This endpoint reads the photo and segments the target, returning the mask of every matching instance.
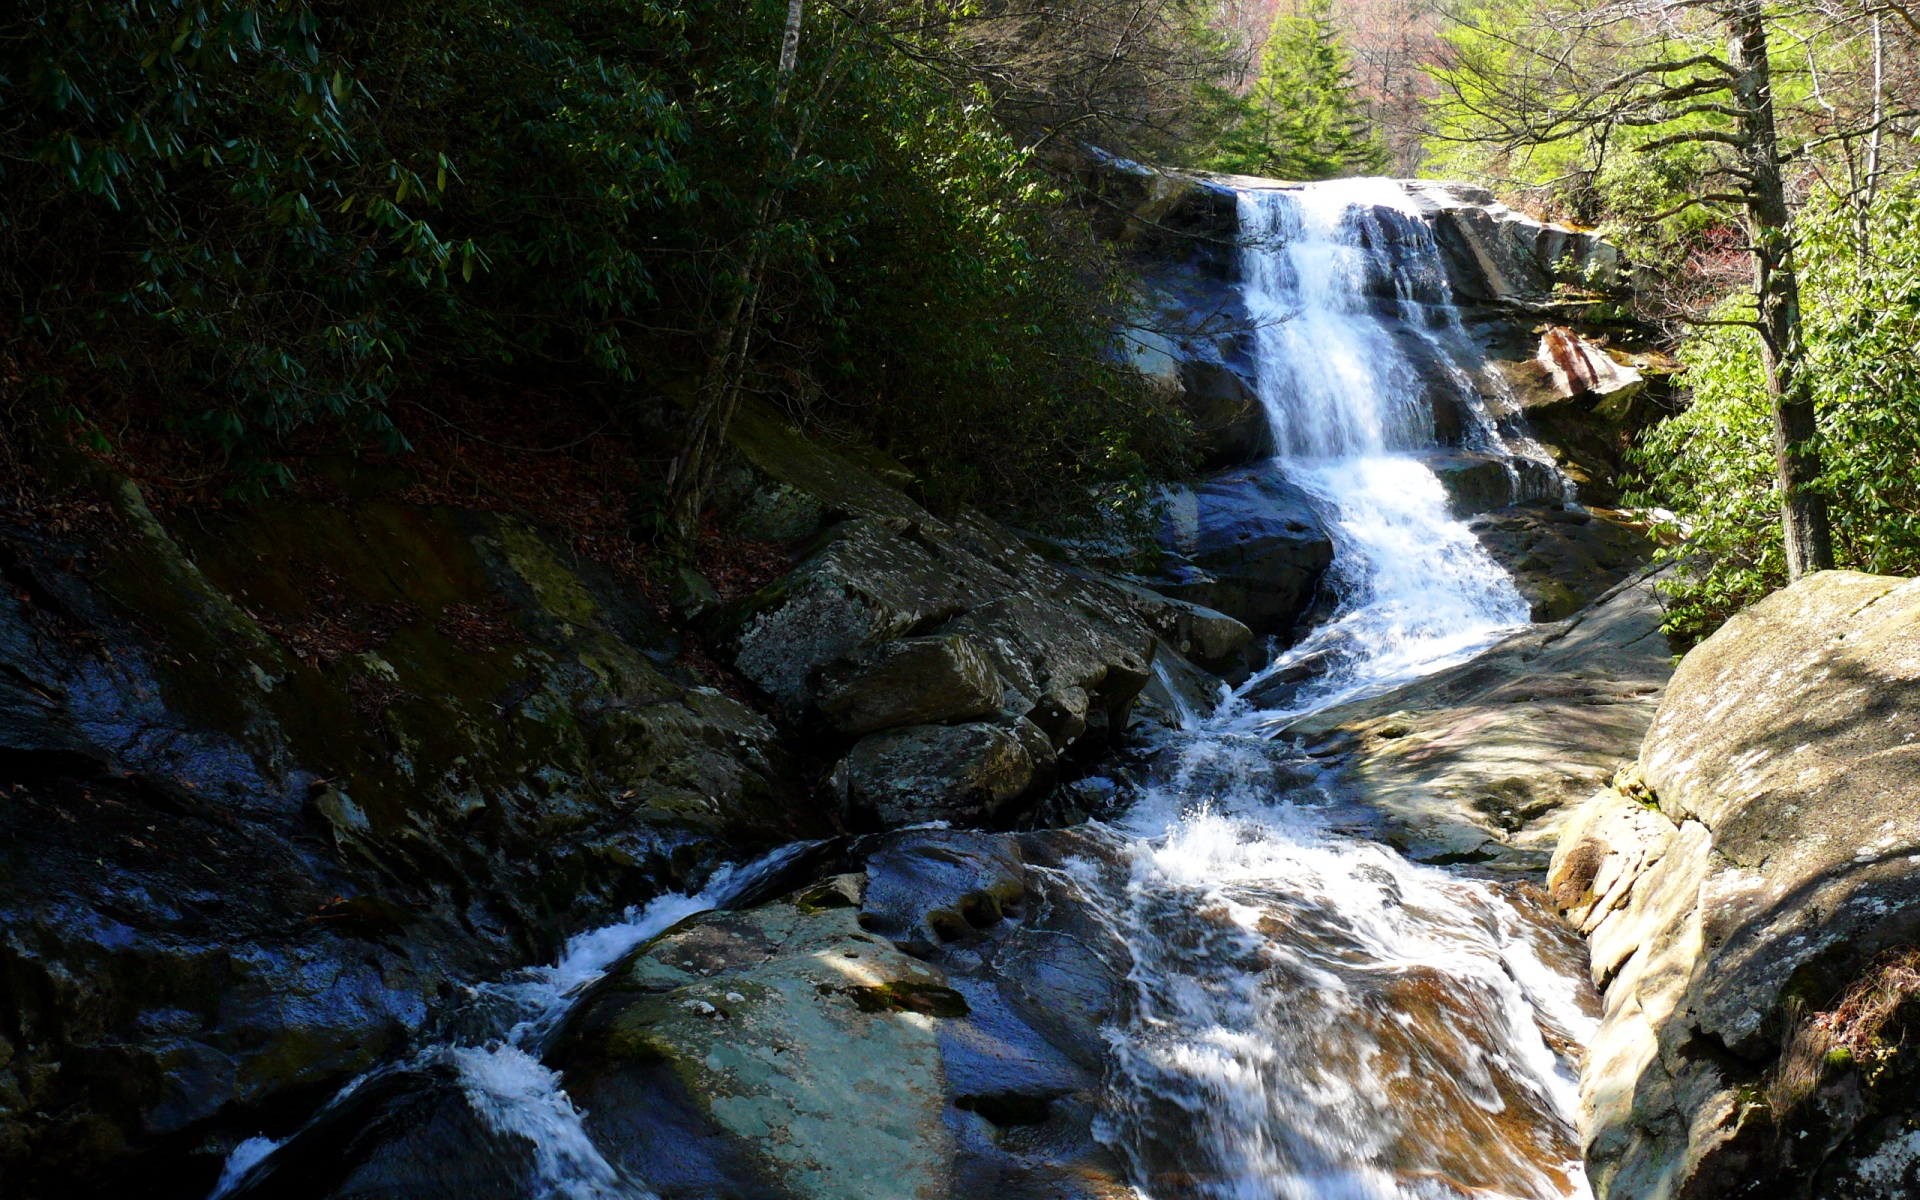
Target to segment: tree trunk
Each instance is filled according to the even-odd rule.
[[[664,519],[666,540],[677,550],[689,550],[696,540],[705,497],[724,449],[726,432],[736,406],[748,355],[765,264],[765,232],[777,206],[768,176],[772,155],[763,151],[757,171],[761,189],[753,207],[747,263],[727,301],[710,345],[708,364],[682,446],[669,471]],[[805,0],[790,0],[778,63],[776,86],[769,113],[769,139],[777,132],[777,122],[785,103],[797,57]]]
[[[1739,0],[1725,12],[1730,32],[1729,60],[1739,73],[1732,84],[1740,116],[1748,229],[1754,263],[1762,357],[1773,414],[1773,437],[1789,579],[1834,566],[1826,498],[1815,486],[1821,472],[1814,404],[1806,366],[1792,237],[1777,140],[1764,16],[1760,0]]]

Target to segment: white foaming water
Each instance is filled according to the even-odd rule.
[[[745,866],[725,865],[715,871],[698,894],[664,893],[643,907],[629,908],[620,921],[570,938],[556,964],[522,970],[512,981],[479,985],[474,995],[501,1003],[512,1020],[504,1036],[478,1045],[437,1045],[385,1070],[451,1066],[472,1110],[496,1133],[526,1141],[533,1149],[533,1176],[523,1182],[530,1200],[653,1200],[654,1193],[607,1162],[588,1136],[581,1113],[561,1086],[561,1075],[538,1061],[542,1043],[588,987],[626,954],[688,917],[728,904],[818,843],[800,842],[781,847]],[[241,1186],[284,1142],[258,1137],[245,1140],[231,1153],[209,1200],[219,1200]],[[371,1073],[349,1083],[329,1103],[331,1109],[371,1078]]]
[[[651,1200],[653,1194],[620,1173],[599,1152],[584,1127],[583,1116],[560,1085],[560,1075],[515,1044],[456,1048],[441,1052],[456,1069],[470,1106],[495,1133],[523,1139],[533,1145],[533,1178],[528,1181],[530,1194],[538,1200]]]
[[[1330,581],[1339,600],[1332,617],[1242,691],[1286,669],[1307,680],[1266,712],[1244,697],[1174,736],[1174,759],[1118,829],[1125,881],[1107,880],[1116,925],[1133,953],[1134,1013],[1109,1033],[1115,1064],[1101,1136],[1124,1156],[1142,1193],[1157,1200],[1437,1200],[1456,1197],[1575,1198],[1589,1196],[1573,1126],[1576,1078],[1565,1056],[1595,1025],[1574,944],[1519,891],[1409,862],[1384,844],[1336,833],[1303,764],[1260,736],[1294,717],[1460,662],[1528,619],[1513,583],[1450,512],[1442,483],[1412,452],[1433,443],[1426,375],[1438,370],[1465,400],[1450,347],[1462,344],[1436,245],[1405,194],[1388,180],[1360,180],[1240,194],[1245,300],[1257,327],[1256,367],[1286,476],[1307,492],[1336,546]],[[1465,403],[1469,445],[1503,448],[1483,409]]]
[[[1340,600],[1333,617],[1273,663],[1266,676],[1312,664],[1315,678],[1280,709],[1251,715],[1254,722],[1268,726],[1369,691],[1380,690],[1473,654],[1528,619],[1528,604],[1463,523],[1449,516],[1447,493],[1434,472],[1407,452],[1432,445],[1432,406],[1421,364],[1446,371],[1468,420],[1467,440],[1482,447],[1505,448],[1447,344],[1462,342],[1437,244],[1405,193],[1390,180],[1341,180],[1294,190],[1247,191],[1239,195],[1240,222],[1251,238],[1241,257],[1246,305],[1256,327],[1258,382],[1288,477],[1309,493],[1336,547],[1328,584]],[[1404,338],[1427,349],[1416,363]]]

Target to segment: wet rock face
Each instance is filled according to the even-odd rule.
[[[1016,728],[985,724],[913,726],[873,735],[857,744],[843,766],[847,808],[888,828],[937,820],[976,824],[991,817],[1034,784],[1037,772],[1052,761],[1051,748],[1043,732],[1021,719],[1030,733],[1024,739]],[[1043,763],[1035,763],[1035,747],[1046,757]]]
[[[1519,503],[1555,501],[1561,499],[1562,483],[1556,472],[1546,463],[1518,456],[1461,450],[1429,452],[1421,456],[1448,492],[1452,516],[1462,518]]]
[[[157,1171],[191,1194],[209,1188],[224,1150],[286,1096],[319,1096],[408,1043],[449,984],[547,955],[559,940],[739,845],[786,840],[825,821],[793,788],[790,743],[764,716],[702,685],[675,664],[672,640],[632,592],[514,518],[406,503],[403,479],[342,468],[335,502],[288,500],[179,522],[162,521],[124,481],[81,478],[74,496],[100,504],[102,525],[84,540],[62,541],[37,527],[0,528],[8,589],[0,595],[0,1188],[9,1196],[73,1195]],[[149,1151],[168,1155],[158,1169],[138,1165]]]
[[[1549,504],[1507,506],[1470,518],[1468,527],[1497,563],[1508,571],[1531,610],[1531,619],[1537,622],[1563,620],[1649,562],[1656,547],[1643,531],[1605,515]]]
[[[1110,844],[1065,831],[1019,836],[916,829],[863,840],[842,865],[866,868],[825,877],[749,909],[704,912],[676,924],[616,964],[586,992],[537,1055],[486,1047],[448,1049],[376,1075],[339,1100],[245,1178],[239,1197],[352,1200],[377,1194],[438,1197],[548,1195],[558,1177],[581,1189],[593,1181],[674,1200],[1118,1200],[1133,1194],[1092,1128],[1107,1048],[1101,1027],[1124,1017],[1130,957],[1077,881],[1088,871],[1125,874]],[[545,1104],[570,1102],[584,1118],[534,1129]],[[510,1103],[531,1085],[543,1100],[531,1106]]]
[[[1084,850],[1062,833],[1028,837],[915,830],[882,839],[859,874],[838,876],[756,909],[698,916],[674,928],[617,968],[583,1001],[547,1056],[588,1116],[587,1129],[609,1161],[662,1196],[775,1197],[893,1200],[904,1197],[1114,1197],[1126,1195],[1118,1166],[1093,1138],[1090,1124],[1104,1046],[1098,1028],[1116,1012],[1124,988],[1125,950],[1081,909],[1086,899],[1056,867],[1056,853]],[[683,1165],[690,1158],[731,1163],[728,1181]]]
[[[1597,1195],[1745,1196],[1758,1186],[1819,1197],[1907,1196],[1914,1162],[1906,1131],[1920,1110],[1920,1074],[1896,1047],[1919,1015],[1897,954],[1920,939],[1920,756],[1920,583],[1827,571],[1802,580],[1735,618],[1684,659],[1642,747],[1636,775],[1590,801],[1560,839],[1551,879],[1555,900],[1589,936],[1595,981],[1606,987],[1606,1016],[1583,1075],[1583,1128]],[[1878,995],[1864,1010],[1848,996]]]
[[[1179,365],[1180,396],[1197,432],[1205,467],[1216,469],[1236,467],[1261,460],[1274,454],[1273,434],[1264,407],[1250,382],[1227,364],[1188,359]]]
[[[1492,387],[1483,396],[1490,413],[1509,425],[1518,422],[1577,487],[1580,501],[1609,507],[1620,502],[1618,482],[1634,433],[1658,417],[1662,409],[1649,399],[1667,388],[1667,380],[1681,368],[1677,362],[1658,352],[1631,353],[1595,343],[1564,326],[1548,326],[1535,343],[1491,346],[1484,378]],[[1532,357],[1508,358],[1511,353]]]
[[[1649,579],[1643,577],[1569,619],[1528,629],[1471,660],[1374,698],[1326,710],[1290,725],[1281,736],[1303,739],[1309,752],[1336,769],[1335,783],[1388,815],[1394,826],[1387,839],[1419,862],[1482,864],[1502,870],[1538,870],[1546,866],[1570,810],[1632,760],[1671,672],[1670,651],[1660,629],[1664,614]]]
[[[1170,553],[1169,581],[1154,585],[1157,591],[1225,613],[1258,634],[1288,637],[1312,603],[1320,578],[1333,558],[1332,544],[1302,491],[1286,480],[1274,464],[1267,463],[1218,475],[1169,498],[1169,524],[1163,539]]]

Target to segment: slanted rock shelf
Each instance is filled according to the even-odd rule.
[[[1593,981],[1605,991],[1605,1016],[1582,1073],[1581,1120],[1595,1193],[1604,1200],[1769,1195],[1885,1200],[1920,1194],[1920,1072],[1904,1043],[1920,1014],[1920,992],[1910,968],[1920,920],[1920,582],[1829,571],[1805,578],[1732,619],[1681,661],[1633,767],[1569,818],[1551,865],[1552,900],[1589,939]],[[1869,990],[1868,1014],[1846,1002]]]

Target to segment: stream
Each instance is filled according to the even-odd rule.
[[[1127,866],[1125,885],[1101,898],[1133,957],[1131,1011],[1106,1033],[1112,1057],[1096,1134],[1124,1163],[1137,1196],[1160,1200],[1438,1200],[1588,1196],[1574,1124],[1577,1052],[1597,1023],[1579,948],[1523,886],[1416,863],[1354,830],[1348,807],[1324,792],[1311,761],[1273,736],[1292,719],[1465,660],[1528,620],[1528,605],[1459,519],[1421,453],[1434,448],[1434,362],[1469,414],[1468,447],[1513,452],[1477,400],[1470,347],[1453,307],[1434,237],[1406,194],[1388,180],[1350,180],[1241,192],[1241,276],[1256,343],[1255,365],[1285,476],[1306,491],[1334,540],[1332,615],[1208,716],[1166,733],[1158,768],[1124,816],[1091,827]],[[715,877],[698,896],[665,896],[610,927],[574,938],[557,964],[474,990],[469,1007],[485,1018],[387,1071],[451,1072],[486,1125],[533,1144],[537,1196],[581,1200],[647,1197],[646,1181],[624,1177],[597,1153],[538,1046],[583,988],[629,950],[691,913],[736,902],[804,848],[792,847]],[[243,1193],[281,1145],[258,1138],[236,1149],[214,1197]],[[1245,697],[1289,670],[1306,681],[1264,706]]]

